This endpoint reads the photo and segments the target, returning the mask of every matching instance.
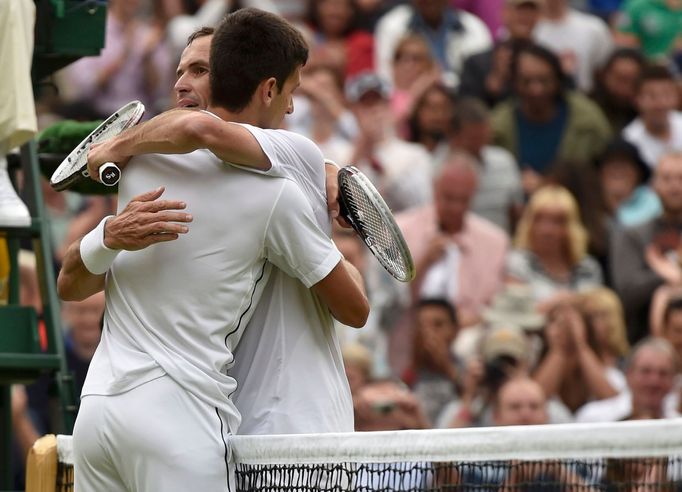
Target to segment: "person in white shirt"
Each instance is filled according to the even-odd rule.
[[[89,155],[91,167],[107,161],[123,162],[165,138],[165,133],[184,126],[189,138],[173,143],[182,146],[186,155],[147,155],[130,159],[119,187],[121,210],[68,249],[57,285],[62,299],[81,299],[104,287],[107,299],[104,334],[88,375],[74,435],[76,490],[232,490],[228,436],[236,431],[240,418],[231,398],[238,384],[228,372],[234,362],[234,350],[276,266],[314,291],[318,309],[328,308],[335,317],[352,326],[362,326],[367,316],[367,302],[357,270],[347,264],[317,221],[316,213],[299,186],[291,180],[250,174],[224,162],[268,169],[295,160],[322,164],[322,155],[311,141],[291,133],[273,134],[255,127],[278,128],[286,112],[292,111],[291,94],[300,81],[300,68],[307,59],[307,49],[301,35],[281,18],[251,8],[227,16],[214,35],[211,60],[212,88],[212,113],[180,110],[158,116],[159,128],[139,126],[95,148]],[[191,151],[188,143],[198,134],[227,143],[219,156],[207,150]],[[165,188],[143,192],[165,182]],[[225,125],[217,116],[236,122]],[[165,189],[169,200],[158,200]],[[181,210],[187,205],[192,215]]]
[[[638,117],[624,128],[622,134],[624,138],[636,146],[645,162],[653,169],[663,155],[671,151],[682,151],[682,112],[676,110],[678,106],[679,96],[675,79],[671,73],[666,67],[658,65],[652,65],[644,68],[637,85],[636,105],[639,113]]]
[[[539,21],[534,30],[533,36],[538,43],[545,46],[554,52],[562,61],[562,66],[565,72],[574,78],[578,89],[588,93],[593,88],[593,75],[597,69],[601,68],[611,53],[613,46],[612,38],[606,23],[596,16],[582,12],[570,6],[568,0],[545,0],[544,17]]]

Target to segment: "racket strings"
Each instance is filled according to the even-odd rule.
[[[385,267],[402,277],[408,277],[410,269],[406,263],[401,248],[395,239],[393,231],[388,227],[381,212],[368,196],[363,188],[353,179],[348,179],[343,182],[347,207],[352,220],[356,222],[365,233],[363,239],[369,248],[374,252]]]

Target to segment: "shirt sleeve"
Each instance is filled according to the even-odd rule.
[[[275,202],[266,230],[265,239],[265,247],[266,257],[276,266],[289,275],[300,280],[308,288],[325,278],[343,257],[332,241],[316,222],[312,208],[302,192],[294,182],[287,181],[282,188],[280,195]]]

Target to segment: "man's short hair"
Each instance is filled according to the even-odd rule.
[[[490,113],[487,107],[483,102],[476,98],[470,97],[466,97],[458,100],[454,108],[450,124],[450,130],[455,133],[461,131],[464,126],[468,124],[479,124],[488,122],[490,119]]]
[[[308,57],[308,46],[301,33],[284,19],[273,14],[254,8],[244,8],[226,16],[215,30],[210,53],[210,85],[212,93],[212,104],[236,112],[243,110],[249,103],[258,85],[264,80],[274,76],[277,82],[277,88],[281,91],[286,81],[299,66],[305,65]]]
[[[213,35],[215,31],[215,28],[208,26],[204,26],[194,31],[188,38],[186,46],[188,46],[195,40],[199,38]]]
[[[674,84],[675,82],[675,78],[669,68],[664,65],[653,63],[651,64],[645,65],[636,83],[636,90],[640,91],[643,85],[652,81],[668,81]]]
[[[416,306],[416,311],[418,311],[425,307],[434,307],[442,309],[446,312],[450,320],[456,325],[458,325],[457,311],[455,306],[447,300],[442,298],[426,298],[419,300]]]

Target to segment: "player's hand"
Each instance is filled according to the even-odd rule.
[[[118,215],[108,220],[105,226],[104,243],[108,248],[132,251],[143,249],[155,243],[171,241],[188,232],[188,227],[184,224],[193,221],[191,214],[181,211],[186,208],[186,204],[178,200],[158,200],[165,190],[164,186],[154,190],[134,197]]]
[[[346,219],[340,215],[339,193],[338,182],[338,176],[339,166],[329,159],[325,159],[326,186],[327,202],[328,211],[332,219],[336,219],[339,225],[344,228],[351,228],[351,226]]]
[[[104,164],[110,162],[116,163],[119,169],[123,169],[127,164],[131,157],[118,154],[112,148],[112,140],[91,144],[91,145],[88,151],[87,162],[87,166],[90,177],[92,179],[99,182],[99,168]]]

